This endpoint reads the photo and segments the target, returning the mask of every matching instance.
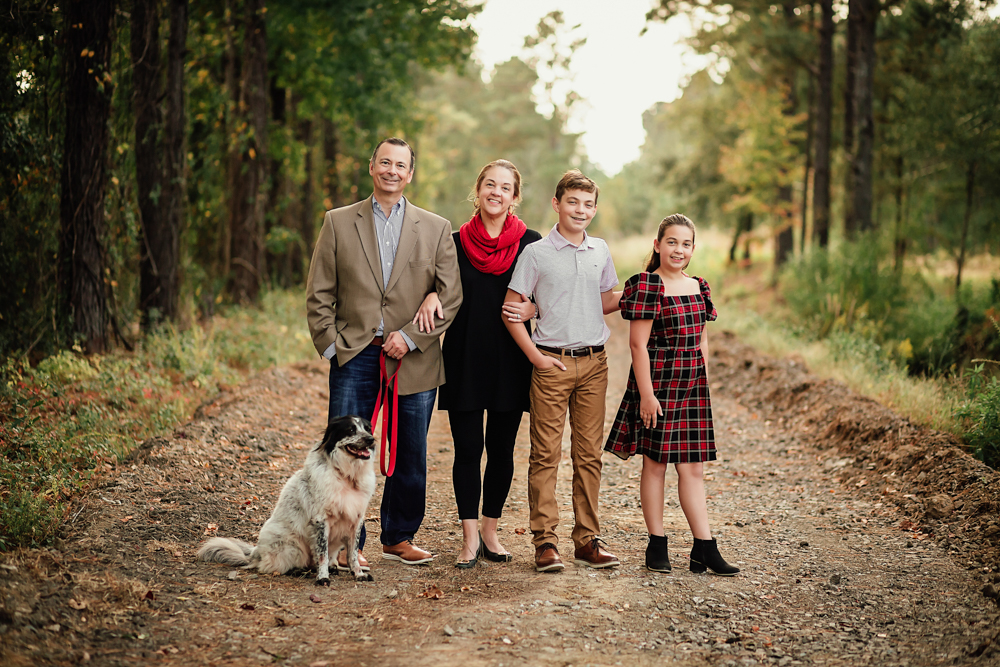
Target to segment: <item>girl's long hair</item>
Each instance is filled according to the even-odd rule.
[[[665,217],[659,225],[656,240],[661,241],[667,229],[673,226],[682,226],[686,227],[692,231],[692,243],[696,234],[696,229],[694,223],[688,218],[682,214],[676,213]],[[659,268],[660,264],[660,257],[658,252],[654,249],[650,254],[646,262],[646,272],[652,272]],[[690,262],[681,269],[686,269]]]

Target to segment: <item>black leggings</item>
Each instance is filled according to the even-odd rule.
[[[514,470],[513,453],[516,437],[523,411],[488,411],[487,416],[484,443],[483,410],[461,411],[449,410],[449,419],[455,447],[455,458],[453,466],[453,482],[460,520],[478,519],[478,504],[482,490],[482,516],[499,519],[510,488]],[[480,477],[480,465],[485,443],[487,455],[486,469],[481,484]]]

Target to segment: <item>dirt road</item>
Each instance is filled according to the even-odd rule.
[[[999,476],[939,441],[941,437],[910,426],[834,384],[818,381],[793,362],[770,361],[728,336],[715,334],[710,372],[721,460],[707,466],[710,517],[724,555],[744,570],[735,579],[691,574],[686,568],[691,539],[674,495],[668,494],[667,528],[674,572],[656,575],[642,568],[646,535],[637,498],[640,463],[606,456],[601,501],[604,538],[623,563],[615,570],[595,571],[569,564],[562,574],[535,574],[527,525],[527,418],[518,439],[515,483],[502,522],[502,541],[516,556],[510,564],[484,563],[467,572],[453,568],[461,534],[450,484],[451,444],[445,414],[435,414],[430,433],[427,519],[416,541],[440,555],[429,567],[383,564],[378,554],[378,498],[370,508],[368,556],[376,583],[357,584],[341,576],[328,588],[315,588],[310,577],[271,577],[193,561],[198,544],[211,533],[254,540],[285,479],[297,469],[325,426],[326,362],[270,370],[215,401],[173,436],[159,440],[78,510],[57,549],[9,554],[0,559],[0,662],[4,665],[432,665],[712,665],[1000,665],[1000,609],[991,595],[1000,587],[996,518],[1000,505]],[[613,418],[628,372],[627,327],[613,316],[608,421]],[[570,544],[569,458],[560,472],[563,546]]]

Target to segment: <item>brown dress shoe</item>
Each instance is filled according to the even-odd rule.
[[[349,570],[347,562],[346,550],[342,549],[339,553],[337,558],[336,567],[339,572],[348,572]],[[365,572],[370,572],[370,565],[359,549],[358,554],[359,563],[362,571]]]
[[[383,545],[383,560],[395,560],[407,565],[418,565],[426,563],[432,560],[435,556],[431,553],[414,546],[410,539],[395,545]]]
[[[551,543],[544,543],[535,550],[535,570],[541,572],[562,570],[565,566],[559,555],[555,545]]]
[[[593,568],[606,568],[619,566],[620,563],[617,557],[601,547],[603,541],[596,537],[593,537],[590,542],[583,546],[575,549],[574,557],[575,563]]]

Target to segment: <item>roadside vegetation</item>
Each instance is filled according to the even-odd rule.
[[[304,299],[300,290],[266,292],[259,308],[234,307],[184,330],[168,323],[152,331],[137,343],[134,352],[119,350],[106,355],[83,355],[79,347],[48,357],[32,368],[23,357],[10,357],[4,362],[0,387],[0,551],[46,544],[64,521],[72,519],[72,500],[127,460],[129,454],[145,440],[167,433],[191,417],[200,404],[261,369],[311,358],[314,353],[305,324]]]

